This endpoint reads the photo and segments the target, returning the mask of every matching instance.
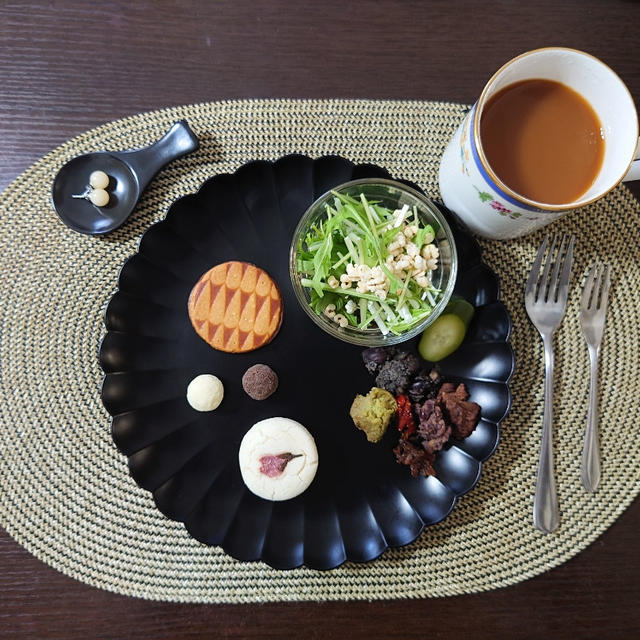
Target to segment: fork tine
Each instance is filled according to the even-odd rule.
[[[604,282],[601,295],[601,299],[600,303],[599,308],[603,313],[606,313],[610,283],[610,264],[605,265],[604,278]]]
[[[555,235],[551,244],[540,282],[540,286],[537,298],[542,301],[546,301],[548,296],[549,274],[554,258],[555,249],[557,242],[557,235]]]
[[[597,263],[589,270],[584,286],[581,301],[581,309],[586,310],[589,308],[592,296],[593,290],[593,284],[595,279],[598,266]]]
[[[559,288],[558,276],[564,255],[566,240],[566,234],[563,234],[560,246],[556,258],[554,262],[554,266],[549,283],[549,287],[548,300],[555,302],[557,299],[557,295]]]
[[[601,287],[603,279],[604,273],[604,266],[598,263],[596,275],[593,287],[593,292],[592,296],[590,300],[589,308],[594,311],[596,311],[600,305],[601,291]]]
[[[536,286],[540,273],[540,269],[547,245],[548,241],[548,235],[545,236],[531,268],[525,291],[525,299],[530,298],[535,299],[536,295]]]
[[[558,300],[566,302],[568,295],[568,288],[570,280],[573,260],[573,255],[575,240],[573,233],[570,237],[569,243],[561,273],[558,291]]]

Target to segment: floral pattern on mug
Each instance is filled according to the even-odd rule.
[[[493,200],[490,202],[490,206],[496,210],[501,213],[507,214],[512,213],[511,210],[508,209],[498,201],[497,200]]]
[[[461,133],[460,144],[461,168],[462,173],[470,177],[470,172],[468,168],[468,164],[470,161],[470,154],[468,142],[469,142],[469,134],[470,111],[464,119],[463,129]]]
[[[518,212],[510,210],[497,200],[496,200],[492,194],[485,191],[482,191],[473,185],[478,193],[479,198],[483,203],[488,202],[491,207],[501,215],[514,220],[520,218],[522,214]]]

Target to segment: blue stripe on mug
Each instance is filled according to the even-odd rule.
[[[549,213],[549,212],[529,205],[509,195],[499,188],[490,176],[481,161],[477,151],[475,139],[475,131],[476,105],[474,105],[472,111],[470,125],[470,144],[473,158],[480,173],[490,188],[497,192],[498,196],[502,199],[507,201],[512,204],[528,211],[543,213]]]

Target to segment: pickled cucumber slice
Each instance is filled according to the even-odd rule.
[[[474,315],[475,309],[473,305],[463,298],[456,298],[451,299],[445,308],[444,313],[452,313],[458,316],[464,323],[467,329]]]
[[[466,334],[466,325],[462,318],[454,313],[444,313],[433,322],[423,333],[418,345],[418,350],[422,358],[430,362],[437,362],[443,359],[455,351],[463,341]]]

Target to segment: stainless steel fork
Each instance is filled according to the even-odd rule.
[[[595,265],[590,271],[586,279],[581,302],[580,319],[583,332],[589,351],[590,361],[590,398],[582,460],[581,475],[583,487],[590,492],[595,491],[599,484],[601,472],[598,431],[598,360],[605,322],[609,288],[610,284],[610,267]]]
[[[573,258],[574,236],[570,236],[569,241],[564,234],[556,254],[557,236],[553,240],[543,270],[542,268],[549,237],[545,237],[532,266],[525,290],[525,304],[528,315],[542,337],[545,357],[545,393],[542,437],[533,509],[533,519],[535,527],[546,534],[553,531],[559,526],[559,513],[554,472],[552,428],[553,406],[553,381],[554,369],[553,336],[565,313]]]

